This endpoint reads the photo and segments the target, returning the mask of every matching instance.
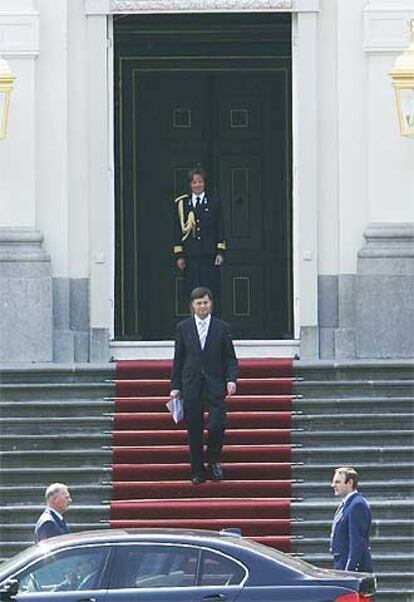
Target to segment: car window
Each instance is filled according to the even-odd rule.
[[[138,544],[131,546],[123,546],[119,548],[118,578],[115,587],[122,589],[130,588],[194,587],[199,553],[197,549],[189,546],[153,545]]]
[[[19,582],[19,593],[36,592],[77,591],[94,590],[99,588],[103,571],[109,551],[108,548],[89,548],[64,551],[41,560],[17,575]]]
[[[221,585],[237,585],[241,583],[246,574],[246,570],[239,564],[227,557],[210,551],[203,551],[201,561],[201,567],[199,581],[200,585],[206,586]]]

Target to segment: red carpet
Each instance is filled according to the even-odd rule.
[[[241,527],[242,534],[284,551],[290,551],[291,435],[292,360],[272,359],[241,360],[237,396],[227,401],[228,413],[228,424],[221,462],[226,478],[223,482],[208,481],[200,486],[193,486],[189,480],[188,450],[186,432],[183,424],[175,425],[165,406],[169,390],[171,361],[125,361],[117,363],[115,410],[113,440],[113,488],[111,506],[111,527],[180,527],[218,529],[229,527]]]

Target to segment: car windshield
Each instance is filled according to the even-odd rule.
[[[25,564],[33,558],[39,555],[39,545],[33,545],[10,559],[3,562],[0,566],[0,582],[11,573],[16,569]]]

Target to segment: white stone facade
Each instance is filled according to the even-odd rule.
[[[0,144],[0,229],[29,228],[44,235],[44,251],[50,257],[56,307],[54,313],[55,343],[54,360],[104,360],[109,357],[107,339],[113,336],[114,300],[114,223],[112,17],[114,13],[206,11],[285,11],[293,13],[293,67],[294,287],[295,335],[292,350],[301,342],[303,357],[358,357],[357,305],[348,299],[358,280],[358,251],[364,246],[364,232],[371,223],[405,224],[407,248],[412,248],[412,230],[407,224],[414,224],[414,140],[399,136],[393,92],[388,74],[398,53],[406,47],[408,39],[407,21],[414,16],[414,0],[255,0],[31,0],[0,0],[0,51],[17,76],[11,104],[8,138]],[[37,359],[25,357],[24,349],[12,361]]]

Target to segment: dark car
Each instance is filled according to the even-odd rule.
[[[225,602],[354,602],[371,601],[376,587],[375,579],[372,575],[319,569],[301,560],[228,532],[172,529],[132,529],[128,530],[101,530],[61,536],[44,541],[31,547],[0,566],[0,600],[14,601],[140,602],[162,601],[167,602]]]

